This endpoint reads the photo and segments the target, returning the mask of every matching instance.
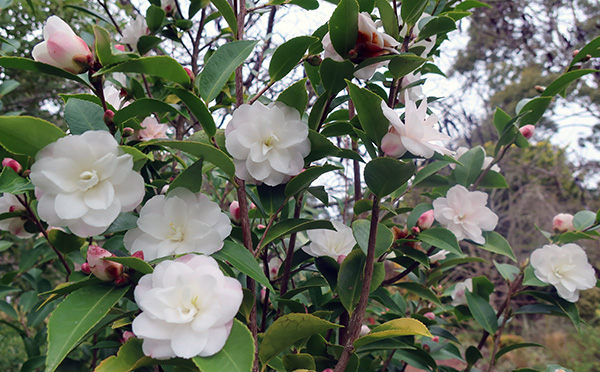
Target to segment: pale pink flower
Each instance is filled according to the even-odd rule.
[[[417,42],[416,41],[419,35],[421,27],[420,29],[419,25],[425,20],[434,18],[430,14],[424,13],[422,15],[416,23],[412,31],[411,40],[409,43],[409,49],[417,47],[423,47],[424,49],[419,56],[426,58],[436,44],[437,35],[433,35],[426,39],[421,40]],[[400,38],[401,42],[408,33],[408,25],[404,24],[399,33]]]
[[[473,289],[472,278],[467,278],[464,282],[458,283],[455,285],[454,289],[451,294],[452,302],[453,306],[463,305],[467,304],[465,292],[467,290],[472,293]]]
[[[370,329],[367,325],[362,325],[361,328],[359,336],[361,337],[366,335],[370,333],[371,330]]]
[[[310,255],[316,257],[327,256],[336,260],[341,256],[347,256],[352,250],[356,243],[352,230],[349,226],[337,221],[331,221],[336,230],[324,229],[308,230],[307,234],[312,243],[301,248]]]
[[[174,11],[176,8],[175,0],[161,0],[161,6],[164,11],[168,14]]]
[[[14,217],[0,220],[0,230],[8,231],[12,234],[20,238],[25,239],[32,237],[34,234],[30,233],[25,230],[24,226],[28,219],[21,217]],[[15,195],[6,193],[0,197],[0,214],[14,212],[25,211],[25,207],[21,204]]]
[[[570,214],[562,213],[555,215],[553,221],[553,231],[556,233],[562,233],[570,231],[575,231],[575,227],[573,225],[573,220],[574,216]]]
[[[148,35],[150,32],[145,19],[143,16],[138,16],[131,21],[127,25],[123,30],[123,33],[121,38],[120,43],[130,45],[135,51],[137,48],[137,44],[141,36]]]
[[[425,230],[431,228],[435,220],[434,214],[434,210],[429,210],[425,212],[418,218],[416,225],[420,230]]]
[[[435,314],[432,312],[428,312],[422,315],[424,316],[424,317],[430,320],[435,320]]]
[[[543,248],[536,249],[531,255],[530,261],[537,278],[546,283],[552,284],[557,290],[559,296],[570,302],[576,302],[579,298],[579,291],[595,287],[597,281],[595,274],[595,270],[589,262],[584,250],[578,244],[570,243],[561,247],[557,245],[544,245]]]
[[[519,129],[520,133],[528,140],[532,138],[534,134],[535,128],[535,126],[530,124],[526,124],[528,125],[525,125]]]
[[[148,141],[154,139],[164,139],[168,138],[167,133],[168,125],[159,123],[156,118],[151,116],[146,118],[142,121],[141,126],[145,129],[137,130],[134,135],[135,139],[142,141]]]
[[[231,219],[236,223],[240,223],[241,219],[241,210],[238,201],[232,201],[229,208]]]
[[[442,260],[446,259],[446,257],[450,252],[446,250],[440,250],[440,251],[430,256],[429,257],[430,263],[435,263]]]
[[[92,61],[93,57],[88,45],[78,36],[73,31],[62,19],[56,16],[52,16],[48,18],[43,30],[44,41],[38,44],[33,48],[32,53],[34,60],[55,66],[66,70],[72,73],[77,74],[87,71],[89,63]]]
[[[482,234],[482,230],[489,231],[494,230],[498,221],[498,217],[486,205],[488,197],[486,193],[478,191],[468,191],[463,185],[456,185],[449,190],[446,197],[442,197],[435,199],[433,203],[435,219],[454,234],[458,240],[469,239],[478,244],[484,244],[485,240]]]

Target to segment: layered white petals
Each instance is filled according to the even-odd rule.
[[[36,195],[38,199],[38,213],[41,218],[53,226],[67,227],[75,234],[82,237],[97,235],[103,232],[117,217],[119,213],[133,210],[142,200],[144,193],[144,182],[142,177],[132,169],[133,165],[132,156],[123,153],[114,139],[107,131],[89,131],[79,135],[64,137],[42,149],[36,156],[36,161],[31,168],[31,179],[36,188]]]
[[[34,235],[25,230],[24,226],[27,220],[23,217],[14,217],[0,220],[0,230],[8,231],[12,234],[20,238],[24,239],[32,237]],[[0,214],[14,212],[24,211],[25,207],[21,204],[15,195],[6,193],[0,197]]]
[[[161,195],[151,198],[140,211],[140,217],[137,222],[138,227],[127,232],[124,237],[125,247],[132,253],[139,251],[143,252],[145,261],[177,254],[192,253],[200,253],[209,255],[221,249],[223,245],[223,241],[231,231],[231,224],[228,216],[220,210],[217,204],[209,200],[206,195],[199,193],[195,194],[184,188],[178,188],[170,192],[167,196]]]
[[[225,131],[226,141],[226,148],[233,157],[236,170],[236,176],[251,183],[265,183],[270,186],[274,186],[287,182],[291,177],[300,173],[304,166],[304,159],[310,152],[310,142],[308,138],[308,126],[300,120],[300,116],[297,111],[279,102],[275,102],[265,106],[258,101],[250,105],[244,104],[235,111]]]
[[[134,138],[141,141],[148,141],[154,139],[164,139],[168,138],[167,133],[168,128],[167,124],[158,123],[157,119],[151,116],[152,117],[147,117],[142,121],[141,126],[145,129],[137,130],[135,134]]]
[[[579,298],[579,291],[592,288],[596,285],[596,278],[594,269],[589,262],[585,252],[578,244],[571,243],[563,246],[551,245],[546,245],[541,248],[535,250],[531,255],[530,261],[537,278],[546,283],[552,284],[557,290],[559,296],[570,302],[576,302]]]
[[[424,98],[418,108],[415,103],[408,98],[408,93],[405,92],[405,113],[404,122],[402,122],[394,110],[390,108],[382,101],[381,105],[384,116],[390,121],[391,126],[389,131],[382,139],[382,148],[386,155],[393,157],[400,157],[408,152],[416,156],[427,158],[431,158],[435,152],[442,154],[450,155],[450,151],[437,143],[449,140],[449,136],[438,131],[434,126],[438,121],[437,116],[433,114],[426,117],[427,107],[427,103]]]
[[[55,66],[66,70],[75,74],[81,73],[87,70],[87,64],[92,60],[92,54],[87,44],[78,36],[73,31],[63,20],[56,16],[52,16],[47,19],[46,24],[43,29],[44,41],[38,44],[33,48],[32,53],[34,60]]]
[[[322,229],[311,230],[307,231],[307,235],[312,242],[308,245],[301,248],[310,255],[315,257],[326,256],[330,257],[336,260],[341,256],[345,256],[349,254],[356,243],[352,230],[349,226],[337,221],[331,221],[336,230]]]
[[[129,44],[133,49],[137,49],[137,44],[141,36],[148,35],[150,32],[145,19],[143,16],[138,16],[131,21],[127,25],[123,30],[122,36],[120,42],[123,44]]]
[[[494,230],[498,221],[498,217],[486,206],[488,195],[479,191],[469,191],[461,185],[456,185],[449,190],[446,197],[437,198],[433,203],[435,219],[442,225],[455,234],[458,240],[469,239],[478,244],[484,244],[485,240],[481,232]]]
[[[176,357],[187,358],[198,356],[204,357],[214,355],[223,348],[231,330],[233,319],[240,307],[243,296],[241,285],[237,280],[224,276],[215,260],[207,256],[187,255],[172,261],[164,261],[158,264],[153,273],[142,277],[134,292],[136,302],[142,311],[134,320],[132,325],[134,334],[143,340],[143,351],[147,356],[158,359],[164,359]]]
[[[467,290],[472,293],[473,289],[472,278],[467,278],[464,282],[458,283],[455,285],[454,289],[451,294],[452,301],[452,305],[455,306],[462,305],[466,305],[467,303],[465,292]]]

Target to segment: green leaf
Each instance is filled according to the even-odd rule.
[[[498,324],[495,311],[489,303],[485,299],[466,290],[465,294],[467,301],[468,306],[475,320],[490,334],[494,335],[498,328]]]
[[[75,98],[71,98],[66,102],[64,113],[65,120],[69,127],[71,134],[77,135],[89,131],[109,131],[103,119],[104,112],[101,106],[88,101]]]
[[[153,113],[164,112],[181,113],[171,105],[160,100],[149,98],[141,98],[124,107],[115,113],[113,120],[119,126],[125,123],[129,120],[135,117],[146,117],[152,115]]]
[[[465,359],[470,366],[474,365],[477,361],[483,358],[483,356],[480,351],[479,349],[478,349],[474,346],[470,346],[466,349],[465,354]]]
[[[551,83],[541,94],[541,97],[553,97],[560,92],[565,90],[571,82],[581,77],[591,73],[597,73],[599,70],[589,69],[583,69],[579,70],[570,71],[562,75]]]
[[[187,141],[157,140],[159,141],[149,141],[139,146],[142,147],[153,145],[158,145],[180,150],[187,153],[210,162],[218,167],[230,177],[233,178],[235,174],[235,167],[231,159],[222,151],[214,147],[204,143],[199,142]]]
[[[502,348],[498,351],[495,357],[495,361],[496,361],[503,355],[513,350],[514,350],[527,347],[538,347],[545,348],[545,346],[540,344],[534,343],[514,343],[516,344],[509,345]]]
[[[375,0],[376,5],[379,10],[385,33],[391,36],[396,40],[398,40],[399,34],[399,23],[397,18],[396,13],[390,4],[387,0]]]
[[[347,60],[339,62],[329,58],[325,58],[321,63],[319,70],[323,87],[330,96],[333,96],[346,87],[346,80],[350,80],[353,78],[354,68],[354,64]]]
[[[548,283],[544,282],[537,278],[534,268],[530,265],[525,269],[524,274],[524,276],[523,285],[528,286],[536,286],[543,287],[548,286]]]
[[[346,310],[351,313],[358,302],[360,297],[362,287],[364,272],[364,268],[366,257],[361,250],[353,250],[343,261],[339,269],[337,280],[337,291],[341,302]]]
[[[341,0],[334,11],[329,22],[329,31],[332,45],[338,54],[344,58],[347,58],[348,52],[354,48],[358,37],[358,11],[359,7],[356,0]]]
[[[417,40],[418,41],[426,39],[434,35],[438,35],[452,31],[457,29],[456,25],[455,20],[449,17],[445,16],[440,16],[429,20],[423,28],[419,32]]]
[[[229,262],[232,266],[244,274],[250,277],[267,288],[272,292],[275,292],[268,279],[265,275],[262,269],[258,264],[255,257],[243,246],[234,242],[225,239],[224,244],[222,249],[212,254],[214,258]]]
[[[212,116],[205,104],[201,99],[192,93],[186,90],[178,88],[169,88],[170,91],[179,97],[194,116],[200,123],[205,132],[209,137],[213,137],[216,133],[216,125]]]
[[[0,144],[7,150],[13,153],[35,157],[36,153],[49,144],[54,142],[60,138],[65,136],[64,132],[54,125],[44,120],[33,117],[25,116],[0,116]]]
[[[582,231],[594,225],[596,218],[596,213],[587,210],[583,210],[576,213],[573,217],[573,225],[577,231]]]
[[[504,176],[497,172],[489,170],[481,180],[478,187],[485,188],[508,188],[509,186]]]
[[[14,80],[4,80],[0,85],[0,98],[8,94],[21,85],[18,81]]]
[[[314,358],[310,354],[302,353],[297,354],[293,354],[283,355],[282,360],[287,372],[300,371],[307,371],[312,370],[312,371],[316,370],[316,366]]]
[[[382,101],[380,97],[367,89],[361,88],[347,81],[350,96],[355,106],[362,128],[371,140],[379,146],[382,138],[387,132],[390,124],[388,119],[384,115],[382,111],[381,104]],[[381,197],[386,195],[378,195]]]
[[[484,231],[483,235],[486,241],[486,243],[480,247],[490,252],[497,253],[508,257],[515,262],[517,261],[513,251],[508,242],[503,236],[493,231]]]
[[[458,242],[455,236],[451,231],[444,228],[438,227],[434,227],[421,232],[418,236],[418,239],[433,246],[437,247],[441,249],[447,250],[460,256],[464,255],[463,254],[458,244]]]
[[[365,182],[371,191],[380,198],[385,197],[405,184],[411,178],[415,171],[415,167],[413,161],[404,162],[391,158],[385,157],[375,159],[369,162],[365,167],[364,174]]]
[[[520,270],[518,267],[510,264],[503,264],[499,263],[494,260],[493,262],[496,268],[500,274],[505,280],[513,282],[516,277],[519,274]]]
[[[140,55],[144,55],[159,45],[163,40],[159,37],[151,35],[142,35],[138,40],[136,46],[137,50]]]
[[[94,76],[99,76],[107,73],[120,72],[125,72],[140,73],[158,77],[178,83],[182,85],[187,86],[191,83],[188,75],[181,65],[175,60],[167,56],[149,56],[127,61],[113,66],[103,68],[94,74]]]
[[[92,88],[89,83],[78,76],[60,68],[47,64],[20,57],[0,57],[0,66],[7,68],[13,68],[47,74],[72,80],[82,84],[91,89]]]
[[[304,9],[309,10],[314,10],[318,8],[320,3],[316,0],[289,0],[290,4],[293,4],[299,6]]]
[[[600,35],[591,41],[582,48],[581,48],[579,52],[573,59],[573,60],[569,66],[569,69],[573,68],[574,65],[589,54],[593,57],[597,57],[600,56]]]
[[[300,63],[310,45],[318,41],[318,38],[310,36],[300,36],[291,39],[280,45],[273,54],[269,66],[269,75],[272,82],[279,81],[284,77],[295,67]]]
[[[308,314],[290,313],[279,318],[266,330],[259,352],[259,358],[263,365],[298,341],[308,337],[328,330],[334,328],[339,328],[339,325],[326,321],[312,315]]]
[[[420,284],[411,282],[401,282],[393,284],[394,286],[405,289],[416,294],[421,297],[429,301],[434,303],[440,307],[444,307],[435,293],[428,288]]]
[[[12,168],[8,167],[4,167],[0,175],[0,193],[5,193],[17,195],[25,192],[26,191],[35,189],[34,185],[27,179],[21,176],[15,172]]]
[[[114,355],[109,357],[101,362],[93,372],[129,372],[145,366],[150,366],[159,363],[155,360],[145,355],[142,349],[142,339],[130,338],[125,344],[120,347],[116,356]]]
[[[304,78],[290,86],[285,90],[278,96],[277,101],[285,104],[296,109],[301,116],[305,113],[308,100],[308,96],[306,88],[306,83],[307,79]]]
[[[148,263],[141,259],[136,257],[108,257],[104,260],[112,261],[123,264],[123,265],[132,269],[142,274],[149,274],[153,272],[153,269]]]
[[[215,99],[236,68],[243,63],[253,50],[258,41],[251,40],[241,40],[227,43],[218,48],[215,52],[208,60],[198,79],[198,87],[201,97],[208,103]]]
[[[536,291],[524,291],[520,294],[526,295],[530,295],[538,298],[548,302],[554,305],[566,316],[570,319],[578,330],[580,326],[580,318],[578,310],[576,304],[565,300],[561,298],[554,294],[550,294]]]
[[[211,0],[211,2],[219,11],[231,29],[233,34],[235,38],[237,34],[237,22],[236,17],[232,8],[230,4],[225,0]]]
[[[323,220],[301,219],[287,219],[279,222],[271,227],[271,229],[265,234],[264,239],[260,248],[262,248],[273,241],[291,233],[315,229],[326,229],[335,230],[330,221]]]
[[[177,188],[182,187],[187,189],[194,193],[200,192],[202,184],[202,178],[203,160],[201,159],[191,165],[182,172],[174,179],[169,188],[168,193]]]
[[[286,196],[284,192],[285,188],[285,185],[269,186],[265,184],[261,184],[256,187],[257,191],[260,201],[261,205],[264,209],[269,215],[273,215],[286,201]]]
[[[415,25],[423,13],[429,2],[429,0],[405,0],[402,2],[401,13],[401,17],[404,23],[411,25]]]
[[[511,117],[504,111],[501,108],[497,107],[494,113],[493,118],[493,122],[495,127],[498,132],[499,136],[503,134],[506,128],[511,122]]]
[[[325,157],[332,156],[338,156],[341,150],[331,142],[331,141],[321,134],[311,129],[309,129],[308,137],[311,143],[311,149],[310,153],[304,158],[305,164],[309,164],[315,160],[319,160]]]
[[[165,12],[160,6],[152,5],[148,9],[146,13],[146,22],[149,29],[151,33],[154,33],[161,28],[163,22],[165,17]]]
[[[325,164],[322,166],[318,166],[312,167],[304,171],[293,178],[289,181],[285,187],[285,196],[290,197],[296,195],[303,190],[307,189],[311,184],[314,181],[322,175],[328,172],[343,169],[342,167],[334,166],[329,164]]]
[[[418,335],[421,336],[432,337],[432,335],[424,324],[418,320],[411,318],[399,318],[387,322],[376,327],[368,334],[357,339],[354,343],[354,347],[358,349],[360,347],[379,340],[393,337],[406,336],[414,336]]]
[[[117,218],[107,229],[103,234],[111,234],[116,232],[120,232],[130,230],[137,227],[137,219],[139,218],[130,212],[125,213],[121,213]]]
[[[212,356],[208,357],[194,357],[193,360],[197,367],[204,372],[252,372],[255,350],[254,341],[250,332],[247,327],[238,320],[234,318],[234,323],[230,334],[224,347],[219,352]]]
[[[536,97],[527,102],[519,111],[518,114],[524,113],[521,119],[520,126],[528,124],[534,124],[539,121],[550,104],[553,98],[554,97]]]
[[[97,25],[93,25],[94,34],[95,38],[95,50],[99,60],[102,66],[108,66],[115,63],[119,63],[134,58],[138,58],[138,56],[134,54],[124,53],[119,53],[117,54],[113,53],[113,48],[111,44],[111,37],[108,31],[101,27]]]
[[[413,187],[415,186],[430,176],[436,173],[440,170],[447,166],[450,162],[442,161],[435,161],[425,166],[418,171],[413,182]]]
[[[99,284],[82,288],[68,295],[64,301],[53,311],[48,323],[48,350],[46,360],[46,372],[54,372],[59,365],[70,351],[78,345],[86,334],[103,318],[107,315],[109,311],[129,289],[129,287],[116,287],[111,285]]]
[[[453,173],[458,184],[468,187],[477,179],[481,171],[485,156],[485,151],[479,145],[469,150],[457,160],[462,164],[457,164]]]
[[[455,10],[460,11],[466,11],[472,8],[477,8],[482,7],[491,8],[491,6],[485,3],[475,0],[465,0],[458,4],[456,5]]]
[[[65,254],[75,251],[78,251],[86,243],[86,239],[70,234],[69,234],[57,229],[53,229],[48,232],[48,237],[51,244],[61,252]]]
[[[319,96],[312,106],[308,121],[309,129],[316,130],[325,114],[326,110],[328,109],[329,101],[329,96],[324,93],[323,95]]]
[[[377,230],[375,246],[375,258],[378,258],[390,248],[393,242],[394,238],[392,231],[386,226],[380,223],[377,225]],[[357,220],[352,223],[352,228],[353,234],[359,246],[365,255],[367,255],[371,221],[362,219],[364,220]]]

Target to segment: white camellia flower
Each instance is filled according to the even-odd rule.
[[[134,292],[135,300],[142,312],[133,321],[132,327],[135,335],[143,340],[142,348],[145,355],[157,359],[166,359],[175,357],[190,358],[197,356],[207,357],[215,354],[223,348],[230,334],[234,318],[241,304],[243,297],[241,284],[235,279],[224,276],[215,260],[210,257],[190,254],[171,261],[164,261],[158,264],[153,272],[142,277]]]
[[[419,35],[421,29],[427,22],[429,20],[434,18],[429,14],[423,13],[412,30],[411,41],[409,44],[409,49],[417,47],[423,47],[424,49],[419,56],[426,58],[436,44],[437,35],[433,35],[428,38],[415,42]],[[404,24],[399,32],[400,40],[403,40],[407,34],[408,30],[408,25]]]
[[[398,54],[396,47],[401,44],[388,34],[377,30],[378,26],[367,12],[363,12],[358,15],[358,35],[355,47],[352,53],[356,55],[355,59],[359,61],[388,54]],[[322,43],[324,50],[324,58],[330,58],[336,61],[340,62],[345,59],[337,53],[331,42],[330,34],[328,32],[323,38]],[[372,77],[377,68],[388,65],[387,61],[369,65],[355,72],[354,77],[366,80]]]
[[[458,240],[469,239],[478,244],[484,244],[485,240],[482,234],[482,230],[489,231],[494,230],[498,221],[498,217],[486,205],[488,197],[486,193],[478,191],[469,191],[461,185],[457,185],[449,189],[446,197],[436,198],[433,203],[435,219],[441,224],[456,235]]]
[[[531,255],[530,261],[537,278],[546,283],[552,284],[557,290],[559,296],[570,302],[576,302],[579,298],[579,291],[595,287],[596,283],[596,278],[594,269],[589,262],[585,252],[578,244],[570,243],[561,247],[556,245],[544,245],[543,248],[536,249]]]
[[[327,256],[337,260],[339,256],[346,256],[349,254],[356,243],[352,230],[349,226],[337,221],[331,221],[336,230],[324,229],[307,230],[307,234],[312,243],[301,248],[310,255],[317,257],[323,256]]]
[[[131,46],[134,50],[137,49],[137,44],[141,36],[148,35],[150,32],[146,22],[146,19],[142,16],[138,16],[132,20],[134,21],[129,22],[123,30],[122,36],[120,42],[123,44],[127,44]]]
[[[167,135],[168,125],[166,124],[159,123],[155,117],[151,116],[145,118],[140,125],[145,129],[137,130],[135,131],[134,138],[141,141],[148,141],[154,139],[165,139],[169,137]]]
[[[167,196],[162,195],[154,196],[142,207],[137,223],[138,227],[127,232],[124,237],[124,246],[131,252],[143,251],[145,261],[176,254],[199,253],[209,255],[221,249],[223,245],[223,240],[230,234],[232,227],[228,216],[220,210],[219,206],[202,193],[195,194],[184,188],[173,189]]]
[[[176,7],[175,0],[161,0],[161,6],[162,8],[167,14],[175,10]]]
[[[445,260],[450,251],[444,250],[443,249],[428,257],[430,261],[430,263],[435,263],[442,260]]]
[[[465,153],[469,151],[470,150],[466,147],[462,146],[457,149],[455,154],[452,156],[457,160],[461,158]],[[494,158],[490,156],[485,156],[484,159],[481,169],[482,170],[486,169],[489,165],[493,162]],[[501,171],[500,166],[499,168],[498,164],[494,164],[489,170],[494,171],[500,173]],[[453,170],[455,168],[456,164],[450,164],[450,166]]]
[[[463,305],[467,304],[465,292],[467,290],[472,293],[473,289],[472,279],[468,278],[463,282],[456,284],[452,293],[451,292],[452,304],[454,306]]]
[[[38,199],[38,211],[40,218],[54,226],[67,227],[75,234],[81,237],[97,235],[103,232],[117,217],[119,213],[133,210],[141,201],[144,195],[144,179],[132,169],[133,163],[132,156],[123,152],[113,137],[107,131],[88,131],[83,134],[63,137],[39,151],[31,168],[30,178],[36,187],[35,192]]]
[[[304,159],[310,152],[311,144],[308,138],[308,127],[300,118],[298,111],[279,102],[274,102],[266,106],[259,102],[255,102],[251,105],[244,104],[234,111],[232,118],[225,129],[226,145],[227,150],[233,157],[236,170],[236,176],[251,183],[265,183],[270,186],[275,186],[287,182],[291,177],[300,173],[304,166]]]
[[[406,89],[407,94],[399,97],[403,104],[405,101],[405,97],[407,96],[409,100],[415,102],[420,99],[424,98],[424,94],[422,89],[422,85],[418,85],[410,87],[408,86],[422,79],[420,71],[416,73],[412,72],[401,79],[401,83],[400,85],[401,89]]]
[[[20,238],[26,239],[31,237],[34,235],[25,230],[24,226],[26,219],[18,217],[17,217],[0,220],[0,230],[8,231],[12,234]],[[25,210],[25,208],[19,201],[15,195],[6,193],[0,197],[0,214]]]
[[[427,103],[424,98],[418,108],[415,103],[408,98],[408,93],[405,92],[405,116],[403,123],[394,110],[390,108],[382,101],[381,104],[384,116],[390,121],[391,126],[389,131],[382,139],[381,147],[386,155],[393,157],[400,157],[408,151],[409,153],[426,158],[431,158],[435,152],[442,154],[450,155],[451,151],[433,142],[450,140],[449,136],[438,131],[434,126],[438,120],[437,116],[433,114],[426,117],[427,111]]]
[[[88,64],[93,58],[92,54],[87,44],[78,36],[73,31],[62,19],[56,16],[52,16],[48,18],[43,30],[44,41],[38,44],[33,48],[32,53],[34,60],[55,66],[66,70],[72,73],[77,74],[84,72],[88,69]]]

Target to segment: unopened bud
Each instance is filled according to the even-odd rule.
[[[144,254],[142,250],[141,250],[134,252],[132,255],[132,257],[138,258],[142,260],[144,260]]]
[[[27,169],[28,170],[24,170],[22,173],[22,176],[25,177],[29,177],[29,176],[31,172],[31,170]]]
[[[122,286],[127,285],[130,281],[130,277],[127,273],[123,273],[114,280],[114,284],[118,286]]]
[[[360,332],[360,336],[364,336],[368,334],[369,332],[370,334],[370,328],[368,326],[364,325],[362,325],[361,328]]]
[[[343,261],[344,261],[347,256],[348,255],[341,255],[337,257],[337,263],[341,265]]]
[[[22,171],[22,167],[21,164],[14,159],[10,158],[7,157],[2,160],[2,167],[9,167],[15,171],[16,173],[20,173]]]
[[[328,369],[325,369],[321,372],[334,372],[334,370],[330,368],[326,368]]]
[[[420,234],[420,230],[419,227],[416,226],[411,228],[411,231],[413,235],[418,235]]]
[[[114,121],[113,121],[115,113],[111,110],[106,110],[103,116],[103,121],[104,119],[105,124],[110,125],[110,124],[114,124]]]
[[[431,349],[429,345],[423,345],[423,347],[422,347],[424,351],[429,352]]]
[[[528,140],[532,138],[534,133],[535,127],[534,125],[528,124],[519,129],[520,133]]]
[[[121,342],[123,343],[127,342],[130,338],[134,338],[135,336],[135,334],[133,332],[129,331],[124,331],[121,338]]]
[[[115,48],[118,50],[122,52],[125,52],[125,46],[121,44],[117,44],[116,43]]]
[[[185,70],[187,74],[190,79],[190,82],[193,84],[195,80],[195,76],[191,69],[184,67],[184,71]]]
[[[439,336],[434,336],[433,338],[432,336],[432,341],[438,343],[439,341]]]
[[[98,246],[90,245],[87,252],[87,260],[91,272],[99,279],[105,281],[112,281],[120,277],[123,272],[123,265],[119,263],[102,259],[108,257],[114,257],[114,254]]]
[[[309,65],[314,66],[320,66],[320,65],[322,61],[321,57],[318,55],[310,55],[312,56],[308,56],[305,60]]]
[[[536,91],[540,93],[544,92],[546,88],[542,86],[538,85],[535,85],[534,88]]]
[[[348,52],[347,59],[352,60],[357,58],[358,56],[358,52],[353,49]]]
[[[432,312],[428,312],[422,315],[424,316],[424,317],[430,320],[434,320],[435,318],[435,314]]]
[[[574,58],[578,55],[580,51],[577,49],[575,50],[573,50],[572,55],[573,59]]]
[[[434,214],[434,210],[428,210],[421,215],[417,221],[416,226],[422,230],[420,231],[430,229],[433,224],[435,220]]]
[[[91,271],[89,263],[86,262],[81,265],[81,270],[84,274],[88,275],[92,272]]]
[[[230,205],[229,209],[231,218],[236,224],[239,224],[241,220],[241,209],[238,201],[233,201]]]
[[[124,138],[132,136],[135,132],[132,128],[128,127],[127,127],[123,129],[122,133],[122,137],[124,137]]]
[[[570,231],[575,231],[573,224],[573,215],[564,213],[556,215],[553,219],[553,231],[556,233],[562,233]]]
[[[267,227],[263,224],[258,224],[257,227],[257,229],[264,229]]]
[[[579,61],[581,62],[585,62],[589,61],[592,57],[590,54],[588,54]]]

